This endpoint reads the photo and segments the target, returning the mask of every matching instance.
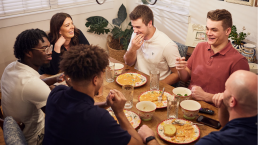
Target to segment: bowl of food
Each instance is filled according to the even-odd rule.
[[[117,76],[121,74],[123,70],[124,66],[123,64],[119,63],[115,63],[115,76]]]
[[[185,100],[181,102],[180,105],[181,108],[183,113],[184,118],[189,119],[193,119],[198,115],[199,111],[199,110],[201,107],[200,103],[196,101],[192,100]]]
[[[154,103],[150,101],[140,101],[142,102],[138,102],[136,105],[136,107],[138,111],[138,113],[140,117],[143,121],[147,121],[151,120],[154,113],[155,113],[156,107],[155,103]]]
[[[182,87],[176,87],[178,88],[174,88],[172,91],[173,93],[176,97],[180,97],[180,102],[184,100],[188,100],[191,96],[191,94],[192,94],[190,89]]]

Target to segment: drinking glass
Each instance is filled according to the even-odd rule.
[[[167,98],[167,118],[170,119],[168,118],[173,118],[177,119],[178,117],[178,113],[180,98],[175,96],[170,96],[168,97]]]
[[[123,85],[122,88],[122,92],[126,99],[127,100],[124,107],[125,109],[129,109],[133,107],[133,97],[134,87],[131,85]]]
[[[160,74],[159,70],[155,69],[153,70],[151,70],[150,73],[150,90],[159,90],[159,82]]]
[[[106,75],[106,82],[109,82],[110,83],[114,81],[114,75],[115,67],[115,63],[109,62],[109,64],[106,68],[106,73],[105,71]]]

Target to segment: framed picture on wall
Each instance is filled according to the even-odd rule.
[[[253,6],[253,4],[254,0],[224,0],[227,2],[239,4],[251,6]]]
[[[200,42],[202,42],[207,41],[206,30],[206,25],[202,25],[198,24],[189,23],[187,37],[185,45],[188,46],[194,47]]]

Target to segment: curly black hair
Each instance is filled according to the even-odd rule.
[[[44,43],[43,37],[46,37],[48,40],[48,38],[47,34],[43,31],[39,29],[28,29],[19,34],[16,38],[16,40],[14,46],[14,54],[17,59],[22,60],[24,59],[25,53],[26,53],[34,48],[39,44],[39,40],[40,40]]]
[[[69,50],[69,51],[65,52],[60,63],[60,70],[64,72],[67,75],[74,81],[80,81],[85,80],[90,81],[93,77],[98,76],[99,76],[102,71],[103,73],[108,64],[109,63],[108,58],[109,57],[106,51],[98,46],[92,45],[87,45],[81,44],[76,46],[72,46]]]

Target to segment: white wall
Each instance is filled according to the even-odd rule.
[[[31,16],[29,20],[26,16],[22,16],[14,20],[12,17],[12,19],[0,20],[0,77],[1,77],[4,70],[7,65],[16,59],[14,56],[13,51],[13,47],[16,37],[23,31],[27,29],[36,28],[38,28],[48,32],[49,28],[50,19],[55,12],[48,12],[46,13],[42,13]],[[117,17],[117,13],[120,6],[123,2],[125,6],[126,4],[126,0],[114,0],[114,1],[111,8],[103,10],[98,10],[91,12],[83,13],[81,14],[71,15],[73,19],[75,26],[79,28],[84,34],[90,43],[91,44],[99,45],[101,47],[106,49],[106,36],[104,35],[98,35],[90,33],[87,32],[87,28],[85,27],[86,19],[87,18],[91,16],[102,16],[107,19],[111,24],[112,20],[112,19]],[[20,23],[24,23],[25,24],[14,25],[16,26],[1,27],[10,22],[11,21],[20,21]],[[27,23],[29,21],[34,21],[30,19],[36,19],[41,16],[45,17],[49,16],[46,20]],[[59,10],[59,12],[65,12],[70,14],[72,13],[76,13],[74,10],[70,9],[62,9],[64,10]],[[96,5],[90,7],[93,9],[107,6],[107,4],[106,3],[100,6],[96,4]],[[86,10],[89,7],[85,7]]]
[[[258,44],[257,29],[258,28],[257,24],[258,18],[257,11],[257,7],[253,7],[244,5],[237,4],[225,2],[226,1],[212,0],[191,0],[190,8],[191,22],[194,23],[206,25],[206,20],[207,12],[211,10],[220,9],[227,9],[232,15],[233,20],[233,24],[237,26],[238,31],[242,31],[243,25],[247,29],[243,32],[249,32],[252,34],[248,36],[247,36],[246,40],[249,41],[254,44]]]
[[[225,9],[229,10],[232,14],[234,24],[241,29],[244,25],[246,28],[246,32],[252,33],[247,38],[247,40],[255,44],[258,44],[258,36],[257,38],[258,30],[258,14],[257,7],[253,7],[236,4],[229,3],[224,1],[212,0],[191,0],[190,9],[191,22],[206,25],[206,15],[208,11],[216,9]],[[31,20],[26,18],[20,17],[18,20],[24,23],[19,25],[1,28],[0,29],[0,76],[1,76],[5,67],[11,62],[15,60],[13,53],[13,45],[15,41],[16,36],[21,32],[26,29],[35,28],[39,28],[45,31],[49,30],[49,21],[51,17],[55,13],[51,13],[45,14],[44,13],[35,15],[35,19],[38,17],[43,15],[50,18],[45,20],[36,22],[26,23]],[[99,35],[88,33],[85,26],[86,18],[99,15],[104,17],[110,21],[111,23],[113,18],[117,17],[117,12],[119,8],[122,3],[126,6],[128,15],[132,11],[137,4],[137,0],[114,0],[113,7],[103,10],[99,10],[91,12],[87,12],[80,14],[72,15],[75,24],[84,34],[87,38],[91,44],[98,44],[101,48],[106,48],[106,35]],[[184,44],[186,40],[188,24],[173,20],[168,17],[170,15],[168,12],[167,16],[161,15],[155,15],[154,24],[158,29],[164,32],[173,40],[177,41]],[[74,13],[69,9],[60,10],[60,11],[70,13]],[[97,6],[97,8],[102,7],[107,7],[107,3],[101,6]],[[128,24],[129,20],[128,18],[125,23]],[[4,24],[0,21],[0,27]],[[154,13],[163,13],[158,11],[157,11]]]

